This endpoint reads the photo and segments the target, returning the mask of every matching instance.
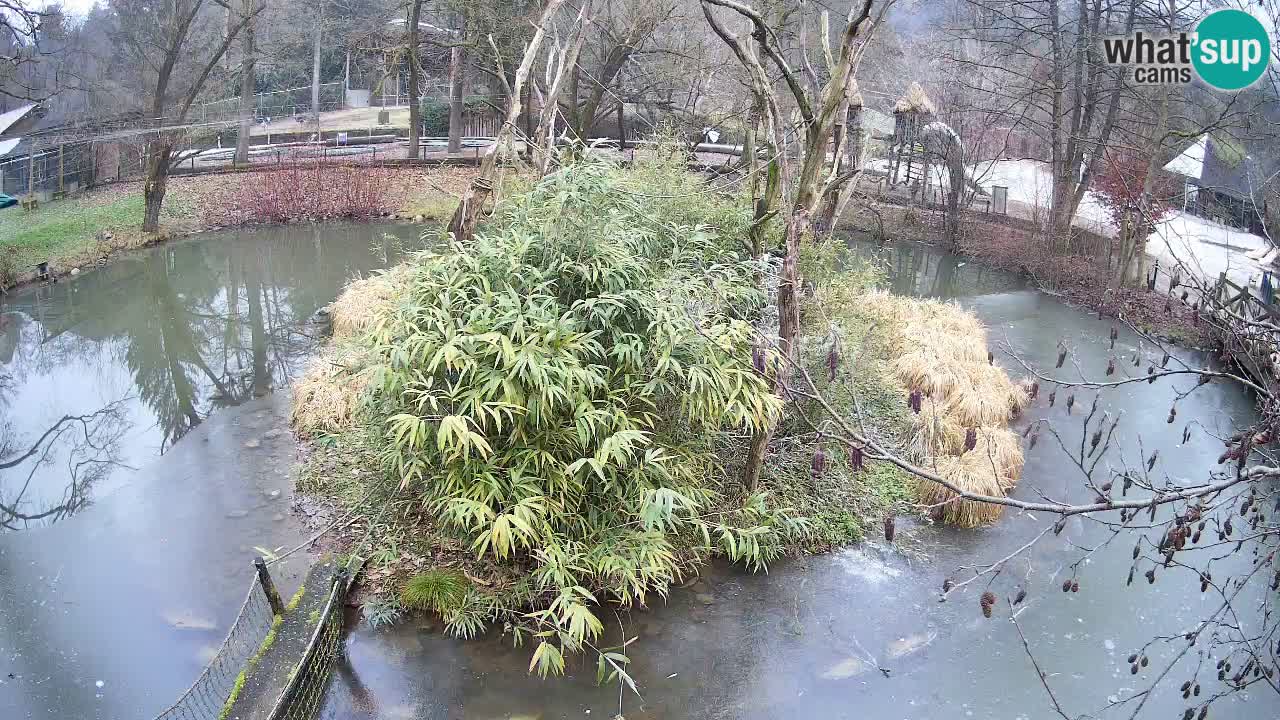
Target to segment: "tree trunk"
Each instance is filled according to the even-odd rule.
[[[464,72],[465,56],[464,49],[458,45],[451,49],[450,60],[450,105],[448,143],[447,152],[452,154],[461,152],[461,143],[463,124],[464,98]]]
[[[247,165],[251,131],[255,117],[254,97],[255,85],[255,39],[252,19],[244,26],[242,44],[243,52],[241,61],[239,124],[235,154],[233,164],[238,166]],[[252,16],[254,12],[254,0],[244,0],[243,4],[245,15]]]
[[[1165,161],[1163,149],[1166,134],[1168,130],[1171,93],[1171,86],[1166,84],[1159,88],[1160,100],[1158,115],[1151,142],[1148,147],[1148,162],[1144,177],[1141,201],[1149,209],[1154,192],[1156,178]],[[1147,237],[1154,229],[1148,221],[1149,216],[1143,212],[1134,224],[1132,242],[1137,262],[1137,278],[1140,283],[1146,283],[1146,249]],[[1167,32],[1172,34],[1175,28],[1177,13],[1174,0],[1169,0]]]
[[[322,13],[317,16],[314,31],[312,69],[311,104],[316,130],[316,141],[320,140],[321,127],[320,120],[320,87],[322,36],[323,18]]]
[[[144,182],[144,218],[142,228],[143,233],[154,233],[160,230],[160,214],[166,190],[172,152],[172,144],[168,136],[161,136],[150,144],[147,151],[146,176]]]
[[[548,0],[533,36],[526,47],[522,61],[515,74],[513,82],[506,88],[507,106],[503,123],[496,135],[494,146],[485,157],[480,173],[473,181],[465,193],[448,226],[448,231],[457,242],[466,242],[472,237],[489,199],[495,195],[498,183],[497,170],[498,157],[515,130],[522,108],[522,92],[533,64],[538,55],[550,21],[564,0]],[[500,66],[499,73],[504,72]]]
[[[257,267],[246,268],[245,282],[251,338],[252,374],[252,396],[255,398],[264,396],[269,392],[270,382],[267,360],[267,337],[264,326],[262,306],[262,288]]]
[[[788,358],[795,357],[795,344],[798,339],[800,318],[799,309],[799,287],[798,258],[800,241],[810,230],[809,212],[803,208],[796,208],[788,220],[785,236],[786,246],[777,292],[777,305],[779,316],[779,353]],[[777,425],[772,423],[756,432],[752,438],[743,478],[744,486],[754,493],[757,489],[766,451]],[[791,369],[785,361],[779,366],[777,383],[785,387]]]
[[[763,102],[758,96],[754,96],[748,114],[743,143],[741,162],[747,173],[745,185],[749,188],[752,199],[758,197],[758,160],[756,151],[757,139],[757,130],[762,112]]]
[[[578,18],[578,29],[569,47],[560,48],[558,53],[553,51],[548,59],[548,68],[555,74],[549,73],[550,84],[542,100],[542,107],[535,142],[542,150],[538,159],[540,175],[545,176],[551,171],[555,157],[555,119],[559,105],[559,97],[566,83],[566,78],[577,65],[577,59],[586,36],[585,10],[585,5]]]
[[[619,141],[619,149],[625,152],[626,146],[625,123],[625,102],[619,98],[617,113],[617,117]]]
[[[767,172],[764,192],[760,197],[756,198],[752,225],[749,230],[749,238],[753,258],[761,258],[766,251],[765,242],[769,222],[776,213],[780,203],[782,194],[781,171],[778,159],[774,158],[770,161]]]
[[[407,158],[416,160],[419,156],[420,140],[419,74],[419,22],[423,0],[412,0],[408,20],[408,58],[409,64],[408,83],[409,125]]]

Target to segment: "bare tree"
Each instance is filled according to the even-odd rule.
[[[525,46],[522,58],[511,82],[507,82],[499,48],[492,35],[488,38],[492,49],[498,60],[498,76],[503,81],[506,99],[506,110],[503,123],[499,129],[493,146],[483,161],[479,175],[473,180],[464,195],[447,228],[455,240],[462,243],[472,237],[490,199],[496,194],[498,187],[498,163],[500,156],[508,152],[522,109],[522,91],[539,54],[548,26],[564,0],[548,0],[535,25],[533,34]]]
[[[605,3],[592,19],[592,32],[586,52],[575,65],[568,78],[565,113],[570,130],[576,137],[585,139],[600,117],[604,116],[618,102],[615,87],[621,73],[634,56],[654,40],[656,33],[671,17],[678,4],[672,0],[639,3],[610,1]]]
[[[1088,188],[1102,150],[1108,145],[1119,111],[1124,82],[1122,69],[1107,66],[1099,55],[1102,36],[1132,32],[1140,2],[1129,0],[1121,7],[1098,0],[1029,0],[1015,3],[992,0],[967,0],[969,10],[967,22],[952,29],[966,42],[956,45],[946,58],[959,69],[955,80],[989,96],[991,104],[1017,109],[1026,123],[1032,124],[1047,147],[1053,184],[1048,227],[1056,243],[1068,243],[1072,219]]]
[[[807,90],[805,80],[786,58],[776,33],[759,10],[733,0],[701,0],[705,18],[715,32],[749,72],[755,94],[763,100],[773,148],[784,148],[786,137],[778,95],[762,61],[741,35],[729,31],[712,8],[726,8],[749,22],[755,45],[781,77],[780,81],[797,109],[803,134],[800,171],[792,178],[785,151],[774,151],[773,161],[783,184],[789,185],[790,209],[786,217],[784,236],[785,247],[777,292],[779,327],[779,352],[790,359],[799,333],[799,277],[797,265],[800,243],[810,233],[813,214],[834,177],[825,173],[829,145],[838,112],[848,106],[848,99],[855,86],[854,70],[865,45],[862,38],[871,33],[891,3],[881,3],[873,19],[873,0],[857,4],[849,11],[839,36],[838,52],[829,52],[828,80],[815,91]],[[745,468],[744,484],[754,490],[773,428],[755,433]],[[824,32],[823,45],[829,48],[829,41]]]
[[[0,0],[0,97],[23,101],[39,100],[49,95],[46,89],[32,86],[30,71],[46,54],[46,50],[41,47],[39,30],[42,22],[49,14],[19,0]]]
[[[559,98],[568,78],[577,72],[577,62],[586,37],[589,20],[586,16],[592,3],[584,2],[574,23],[571,35],[562,43],[557,33],[547,59],[540,100],[541,110],[534,138],[527,139],[540,149],[536,152],[540,174],[545,175],[551,171],[555,157],[555,120],[560,111]]]
[[[213,7],[228,8],[226,0],[176,0],[156,6],[145,0],[114,0],[113,5],[118,17],[117,42],[136,75],[136,84],[142,92],[146,122],[154,129],[147,144],[145,164],[143,232],[157,232],[169,174],[177,146],[186,131],[190,110],[231,45],[262,6],[258,6],[250,13],[236,12],[239,17],[223,36],[216,28],[222,24]]]

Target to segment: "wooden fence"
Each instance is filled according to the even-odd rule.
[[[1255,382],[1264,387],[1274,387],[1280,379],[1280,356],[1276,353],[1280,342],[1280,310],[1276,306],[1272,297],[1258,297],[1250,287],[1242,287],[1227,279],[1224,271],[1210,291],[1206,305],[1215,316],[1221,329],[1222,352]]]

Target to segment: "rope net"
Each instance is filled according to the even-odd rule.
[[[259,648],[272,626],[274,618],[270,604],[255,575],[254,576],[235,620],[222,644],[204,670],[188,690],[172,705],[157,716],[156,720],[219,720],[241,672],[246,666],[249,659]]]
[[[335,576],[327,599],[302,658],[291,674],[289,683],[281,694],[270,715],[270,720],[313,720],[322,706],[337,658],[342,651],[343,629],[343,609],[351,578],[358,572],[358,568],[342,569]]]

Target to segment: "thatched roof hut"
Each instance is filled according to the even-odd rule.
[[[894,114],[907,113],[913,113],[931,115],[936,114],[936,107],[928,97],[919,83],[913,81],[904,94],[895,104],[893,110]]]

